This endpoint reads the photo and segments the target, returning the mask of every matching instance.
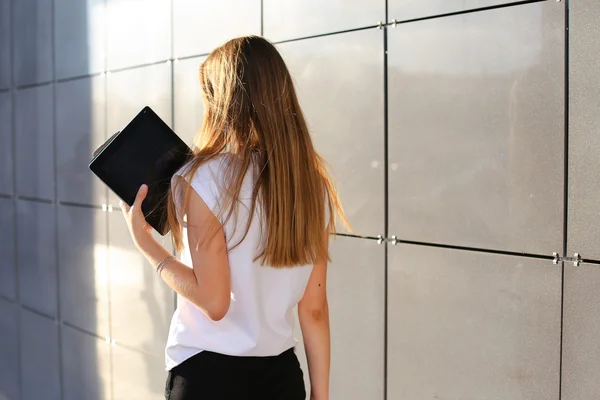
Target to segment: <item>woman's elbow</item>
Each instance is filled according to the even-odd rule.
[[[220,321],[224,318],[227,313],[227,310],[223,311],[222,310],[212,311],[207,310],[206,313],[206,314],[210,320],[211,319],[213,322],[217,322]]]
[[[212,321],[217,322],[223,319],[227,314],[229,310],[230,306],[230,298],[228,295],[227,298],[212,302],[209,306],[205,308],[205,313]]]
[[[299,317],[302,319],[307,319],[312,321],[319,322],[325,321],[329,319],[329,314],[328,305],[326,301],[322,303],[317,305],[307,305],[300,303],[298,309]]]

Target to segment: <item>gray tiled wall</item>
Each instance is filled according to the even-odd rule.
[[[290,67],[317,148],[331,164],[354,232],[331,241],[329,283],[332,330],[332,398],[348,400],[422,400],[434,398],[594,399],[599,389],[597,290],[600,262],[598,242],[598,139],[600,95],[596,84],[598,56],[600,4],[596,0],[560,1],[443,0],[245,1],[148,0],[143,3],[121,0],[0,0],[0,309],[0,400],[161,399],[164,385],[163,348],[175,297],[134,249],[118,209],[117,200],[86,168],[92,151],[145,105],[149,105],[190,144],[201,123],[202,107],[196,69],[212,48],[234,35],[261,34],[274,41]],[[580,267],[552,263],[552,251],[565,255],[580,252],[587,263]],[[569,54],[565,52],[565,24],[570,24]]]
[[[300,102],[313,135],[315,145],[331,166],[355,234],[375,236],[383,232],[385,216],[384,209],[385,186],[384,103],[383,33],[376,29],[360,31],[285,43],[278,46],[294,77]],[[340,142],[345,150],[340,151]]]
[[[7,21],[11,29],[12,47],[12,84],[17,85],[29,85],[52,81],[54,76],[53,49],[53,18],[52,1],[44,0],[22,0],[18,1],[12,0],[10,10],[11,18]]]
[[[517,400],[536,399],[559,400],[559,389],[561,305],[561,270],[546,260],[436,248],[424,249],[420,246],[402,244],[389,249],[389,320],[388,363],[389,373],[388,398],[395,399],[469,398],[482,399],[492,398]]]
[[[540,2],[527,5],[450,16],[397,25],[388,35],[389,117],[389,171],[390,231],[399,237],[424,242],[548,255],[562,248],[563,235],[564,111],[564,7],[551,2]]]
[[[204,0],[173,0],[173,56],[177,58],[209,53],[215,47],[232,37],[244,35],[259,35],[261,31],[261,0],[222,0],[218,1]]]
[[[600,349],[598,345],[600,334],[600,320],[597,315],[600,295],[600,231],[599,202],[600,181],[597,174],[600,170],[600,114],[600,86],[596,84],[600,79],[600,71],[597,67],[600,57],[596,50],[600,45],[600,32],[597,25],[600,14],[600,3],[593,0],[573,1],[570,13],[570,56],[569,71],[570,75],[568,172],[569,174],[567,256],[579,252],[583,258],[596,261],[577,267],[565,263],[564,291],[563,400],[595,399],[600,391]]]

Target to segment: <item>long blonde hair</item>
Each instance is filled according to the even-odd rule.
[[[266,223],[262,232],[264,248],[259,250],[255,260],[261,259],[261,264],[276,267],[287,267],[314,263],[318,259],[329,259],[328,249],[322,240],[327,226],[330,233],[335,233],[335,212],[342,222],[348,226],[338,195],[328,175],[324,161],[315,150],[296,95],[292,79],[284,61],[274,46],[263,37],[249,36],[234,39],[214,50],[200,67],[199,76],[205,109],[202,126],[194,142],[193,156],[183,177],[188,182],[200,166],[223,153],[231,154],[225,166],[227,187],[221,199],[219,219],[226,221],[234,215],[246,172],[255,163],[257,174],[249,216],[254,215],[255,208],[260,206]],[[171,190],[168,203],[168,220],[175,249],[180,252],[183,248],[182,227]],[[250,217],[242,239],[246,237],[251,223]]]

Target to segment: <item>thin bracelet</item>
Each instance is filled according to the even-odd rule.
[[[160,276],[162,271],[166,265],[175,260],[175,256],[171,256],[163,260],[157,265],[156,270],[158,275]]]
[[[174,256],[170,256],[159,263],[156,269],[158,275],[161,276],[162,270],[171,262],[175,260],[175,258]]]
[[[169,256],[161,261],[157,264],[156,269],[157,271],[166,263],[174,259],[174,257],[173,256]]]

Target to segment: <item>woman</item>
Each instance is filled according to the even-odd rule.
[[[306,399],[303,377],[295,352],[293,308],[297,306],[308,361],[312,400],[329,399],[330,338],[326,282],[329,234],[334,233],[334,211],[346,223],[340,202],[327,174],[323,161],[315,151],[297,99],[290,74],[275,47],[263,38],[253,36],[234,39],[213,51],[202,65],[199,72],[205,107],[203,124],[195,143],[194,158],[173,177],[168,216],[176,251],[184,253],[180,262],[154,239],[141,211],[148,187],[142,186],[132,207],[121,204],[134,242],[168,285],[178,293],[178,307],[173,317],[166,349],[166,363],[169,373],[165,394],[167,399],[261,399]]]

